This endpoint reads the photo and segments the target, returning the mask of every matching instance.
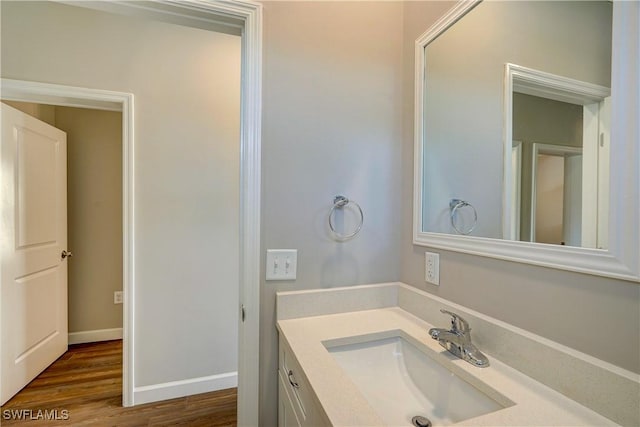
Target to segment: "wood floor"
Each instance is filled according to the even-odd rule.
[[[1,408],[0,421],[1,426],[97,426],[102,427],[119,426],[204,426],[219,427],[236,425],[236,412],[237,392],[235,388],[127,408],[122,408],[122,341],[117,341],[75,345]],[[18,415],[23,415],[23,420],[17,420]]]

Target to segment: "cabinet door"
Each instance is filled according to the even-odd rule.
[[[301,425],[295,413],[291,399],[286,389],[287,385],[285,384],[281,374],[279,374],[279,392],[278,415],[278,427],[300,427]]]

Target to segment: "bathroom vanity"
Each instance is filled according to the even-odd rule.
[[[640,381],[637,375],[401,283],[388,283],[333,289],[277,293],[277,309],[279,337],[279,426],[332,425],[336,426],[431,425],[504,426],[639,425]],[[473,342],[489,357],[490,367],[477,367],[447,352],[428,334],[429,328],[449,325],[449,316],[439,313],[442,308],[461,314],[470,324]]]
[[[331,424],[323,411],[306,378],[303,374],[302,369],[297,361],[290,348],[282,339],[279,343],[279,382],[278,391],[279,395],[278,414],[278,420],[279,426],[296,426],[329,425]]]

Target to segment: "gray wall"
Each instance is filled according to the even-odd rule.
[[[275,248],[298,248],[298,277],[294,282],[261,282],[260,405],[260,424],[266,426],[276,426],[277,402],[277,335],[275,327],[275,291],[321,288],[385,281],[399,278],[401,211],[400,182],[402,98],[401,2],[280,2],[266,1],[264,5],[264,43],[263,194],[262,249]],[[364,227],[356,238],[343,244],[328,238],[327,217],[334,195],[342,193],[360,203],[365,215]]]
[[[67,132],[68,244],[74,255],[69,264],[68,292],[69,302],[69,333],[122,327],[122,305],[113,304],[113,293],[122,289],[122,113],[78,108],[56,107],[56,127]]]
[[[2,2],[1,77],[127,92],[135,94],[135,283],[135,387],[237,371],[238,234],[239,224],[239,117],[240,37],[131,18],[55,3],[29,2]]]
[[[512,324],[634,372],[640,372],[640,286],[635,283],[515,263],[476,256],[437,250],[440,254],[440,287],[426,284],[424,278],[424,252],[432,249],[412,245],[412,206],[410,202],[413,189],[413,122],[413,105],[410,98],[413,91],[413,57],[405,54],[404,69],[405,75],[403,177],[404,220],[400,279],[404,282]],[[434,10],[446,10],[446,4],[423,2],[406,2],[404,12],[404,46],[407,53],[414,40],[435,21]],[[446,324],[447,320],[443,315],[442,323]]]
[[[473,232],[474,236],[502,238],[503,138],[503,88],[505,63],[510,63],[609,87],[611,62],[611,2],[574,2],[502,1],[481,3],[447,31],[427,46],[425,149],[425,168],[424,230],[455,234],[449,219],[449,199],[456,198],[467,200],[478,210],[478,223]]]
[[[513,99],[513,139],[518,141],[578,147],[582,147],[583,127],[583,106],[514,92]]]

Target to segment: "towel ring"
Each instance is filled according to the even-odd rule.
[[[463,200],[459,199],[451,199],[449,207],[450,207],[450,219],[452,227],[460,234],[467,235],[471,233],[475,228],[477,224],[478,217],[477,212],[474,206],[467,202]],[[465,207],[470,207],[473,211],[474,218],[473,223],[469,229],[465,230],[461,230],[456,226],[456,222],[455,218],[457,210]]]
[[[340,195],[334,196],[333,206],[330,210],[328,216],[328,221],[329,227],[333,236],[339,240],[342,241],[350,239],[357,235],[360,231],[362,227],[364,219],[363,212],[359,204],[352,200],[350,200],[344,196]],[[335,228],[332,220],[333,214],[336,209],[342,209],[350,203],[354,204],[356,206],[360,216],[360,220],[358,225],[354,231],[348,234],[342,234],[338,232]]]

